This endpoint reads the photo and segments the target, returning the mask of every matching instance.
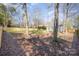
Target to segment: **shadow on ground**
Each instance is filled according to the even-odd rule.
[[[13,39],[13,38],[9,33],[5,32],[3,34],[2,44],[2,48],[0,50],[0,55],[3,56],[28,56],[26,55],[33,56],[73,56],[71,55],[75,56],[76,54],[76,50],[72,48],[69,47],[69,44],[73,44],[72,43],[62,39],[60,39],[59,37],[57,42],[53,41],[52,42],[53,38],[52,37],[46,38],[33,37],[28,39],[23,39],[25,38],[19,39]]]
[[[79,55],[79,38],[78,34],[79,36],[79,31],[75,31],[74,34],[73,38],[72,47],[73,48],[76,50],[76,54]]]
[[[52,43],[52,38],[41,39],[37,38],[39,39],[35,38],[33,38],[31,39],[28,40],[30,44],[31,43],[33,45],[32,50],[33,48],[33,54],[31,55],[35,55],[38,56],[39,55],[46,56],[44,55],[49,56],[65,56],[72,55],[76,55],[76,52],[74,51],[70,51],[73,49],[69,48],[68,44],[69,45],[71,43],[62,39],[58,38],[58,41],[56,42],[53,41]]]
[[[13,38],[9,33],[5,32],[3,32],[2,43],[2,47],[0,49],[0,55],[3,56],[16,56],[25,55],[25,54],[22,49],[18,43],[17,39],[13,39]]]

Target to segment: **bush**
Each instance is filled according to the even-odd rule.
[[[79,35],[79,30],[75,30],[75,31],[77,35],[78,37]]]
[[[41,29],[46,30],[46,27],[44,26],[38,26],[38,29]]]

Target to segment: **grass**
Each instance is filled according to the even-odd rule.
[[[8,28],[4,29],[4,31],[14,33],[21,33],[25,32],[25,28],[20,28],[10,27],[12,28]]]
[[[39,30],[34,30],[30,31],[33,33],[31,34],[37,34],[37,35],[41,34],[45,34],[47,32],[45,30],[39,29],[41,30],[37,29]]]
[[[14,33],[23,33],[27,30],[24,28],[18,28],[14,27],[10,27],[5,29],[4,30],[4,31]],[[41,34],[47,33],[47,31],[42,29],[29,28],[29,32],[31,32],[33,34],[38,34],[36,35]]]

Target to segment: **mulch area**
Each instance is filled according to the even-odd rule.
[[[0,48],[0,55],[3,56],[69,56],[70,54],[70,56],[74,55],[78,55],[76,54],[76,50],[68,47],[67,43],[70,43],[66,41],[59,38],[58,42],[53,42],[55,41],[52,42],[53,39],[50,34],[47,34],[47,36],[44,36],[42,35],[38,37],[39,36],[34,36],[28,39],[23,38],[19,39],[13,39],[13,37],[12,37],[8,34],[7,33],[3,33],[2,48]],[[48,36],[50,37],[47,37]]]

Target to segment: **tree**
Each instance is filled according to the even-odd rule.
[[[78,4],[66,3],[64,5],[63,3],[63,8],[64,20],[63,19],[64,30],[66,31],[64,39],[68,39],[66,38],[67,36],[67,32],[69,29],[73,28],[73,24],[71,23],[73,23],[73,19],[75,19],[75,18],[79,12],[79,10],[77,8],[74,12],[74,8],[79,6]],[[71,28],[69,28],[70,26]]]
[[[4,25],[5,20],[4,16],[5,18],[4,8],[6,7],[2,4],[0,4],[0,24],[3,25]]]
[[[77,16],[75,22],[75,26],[74,24],[75,28],[75,33],[78,39],[79,37],[79,16]]]
[[[7,7],[5,4],[0,4],[0,15],[1,21],[0,21],[3,26],[6,27],[8,23],[8,19],[9,13],[8,14],[7,10],[8,12]]]
[[[25,20],[26,24],[26,32],[24,34],[26,39],[26,36],[28,36],[28,20],[27,9],[27,4],[25,3],[21,5],[23,5],[24,13],[25,11],[25,16],[26,22]]]
[[[41,10],[39,8],[35,8],[33,16],[33,23],[34,27],[37,27],[38,29],[39,25],[43,25],[44,24],[42,19],[41,16]]]
[[[66,21],[70,20],[70,22],[73,22],[72,26],[73,26],[73,29],[75,29],[75,32],[73,33],[75,35],[73,36],[72,48],[74,48],[77,47],[77,44],[76,43],[78,42],[79,39],[79,9],[78,8],[79,8],[79,4],[71,4],[71,3],[67,3],[67,4],[65,4],[64,8],[65,12],[64,12],[65,17],[64,20],[66,20],[66,21],[64,21],[65,24],[64,24],[66,29],[68,29],[69,26],[69,24],[66,23]],[[68,39],[65,37],[65,39]],[[67,33],[67,30],[66,30]],[[73,19],[71,20],[71,19]],[[76,8],[75,8],[76,7]],[[77,9],[76,8],[77,8]],[[71,19],[70,18],[71,18]],[[73,21],[72,21],[73,20]],[[74,25],[74,26],[73,25]],[[66,34],[67,35],[67,34]],[[76,48],[77,49],[77,48]]]
[[[11,27],[11,23],[12,25],[11,20],[9,20],[8,23],[8,25],[6,26]]]
[[[67,32],[67,29],[65,20],[68,20],[68,14],[69,6],[68,8],[69,4],[69,3],[65,4],[64,5],[64,16],[65,16],[64,20],[64,24],[66,32]]]
[[[54,40],[57,41],[57,37],[58,27],[58,23],[59,11],[59,3],[55,3],[54,12]]]
[[[64,29],[65,27],[67,33],[68,26],[69,27],[67,23],[65,22],[68,21],[66,22],[71,21],[72,23],[72,17],[74,19],[77,14],[78,14],[79,10],[77,9],[75,12],[74,9],[77,5],[78,7],[78,4],[67,3],[63,4],[63,9],[64,19],[63,24],[64,22]],[[72,13],[72,11],[73,11],[73,12]]]
[[[11,5],[17,6],[15,8],[14,10],[12,7],[12,11],[15,11],[15,9],[17,10],[20,6],[22,8],[24,12],[23,15],[23,22],[26,22],[24,23],[26,30],[24,34],[24,37],[27,37],[28,35],[28,18],[27,9],[27,5],[28,4],[24,3],[15,4],[17,3]],[[15,14],[17,13],[16,11]]]
[[[7,6],[4,4],[0,4],[0,6],[2,10],[3,11],[1,11],[4,15],[3,19],[4,18],[3,26],[6,27],[7,27],[8,22],[9,18],[8,17],[9,15]]]
[[[1,25],[3,25],[5,27],[9,26],[8,25],[8,23],[11,17],[10,13],[13,13],[10,11],[14,9],[12,9],[8,6],[4,4],[0,4],[0,21]],[[12,6],[12,8],[13,8],[13,7]]]

